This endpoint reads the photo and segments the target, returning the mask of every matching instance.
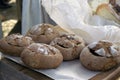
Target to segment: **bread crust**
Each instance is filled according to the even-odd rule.
[[[36,42],[40,43],[44,43],[49,44],[55,37],[59,36],[64,33],[67,33],[67,31],[66,31],[60,27],[58,26],[54,26],[50,24],[46,24],[42,23],[44,24],[39,24],[35,26],[32,26],[34,27],[30,29],[26,34],[26,35],[30,37]]]
[[[14,56],[20,56],[20,55],[24,48],[31,44],[32,42],[33,44],[33,40],[29,37],[25,37],[21,35],[15,34],[13,34],[11,35],[1,39],[0,42],[0,50],[2,53]],[[22,36],[20,38],[16,37],[18,36]]]
[[[85,46],[84,42],[82,38],[75,35],[67,34],[64,35],[66,36],[62,35],[61,36],[54,39],[50,44],[51,45],[55,47],[60,50],[61,54],[62,53],[64,61],[65,60],[72,60],[78,58],[79,58],[80,53]],[[73,38],[71,39],[67,38],[67,36]]]
[[[96,13],[100,13],[99,12],[102,8],[106,8],[106,9],[110,10],[108,4],[104,4],[106,3],[99,5],[96,10]]]
[[[49,45],[36,43],[34,43],[29,46],[22,52],[21,57],[21,58],[24,63],[25,64],[30,67],[32,68],[39,69],[46,69],[57,68],[62,63],[63,59],[63,57],[59,50]],[[40,51],[41,52],[37,51],[40,47],[40,50],[42,47],[45,51],[46,48],[48,50],[47,54],[43,51],[44,52]]]
[[[116,66],[120,63],[118,60],[120,58],[120,52],[118,52],[119,55],[114,56],[110,57],[109,57],[102,56],[94,55],[94,53],[89,50],[91,49],[87,46],[88,47],[85,47],[82,51],[80,55],[80,61],[83,66],[90,70],[99,71],[105,71],[110,69]]]
[[[96,14],[110,20],[112,20],[120,24],[119,18],[117,14],[114,10],[110,4],[104,4],[106,3],[99,5],[96,10]]]

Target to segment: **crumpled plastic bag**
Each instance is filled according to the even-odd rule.
[[[42,0],[42,4],[49,15],[57,24],[66,29],[68,29],[72,31],[76,34],[80,36],[85,40],[86,44],[88,44],[95,41],[104,40],[109,40],[113,42],[120,42],[120,30],[119,25],[112,21],[106,20],[96,15],[94,16],[92,15],[92,11],[88,3],[88,0]]]

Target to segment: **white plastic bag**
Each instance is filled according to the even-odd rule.
[[[105,20],[97,16],[92,16],[92,11],[88,3],[88,0],[42,0],[42,3],[50,17],[59,25],[64,28],[70,29],[71,30],[78,35],[82,37],[83,37],[83,38],[86,42],[88,44],[92,42],[102,40],[102,39],[118,42],[120,42],[120,31],[119,27],[115,26],[116,25],[120,26],[119,25],[111,21],[107,20]]]

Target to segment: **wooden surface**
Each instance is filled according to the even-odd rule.
[[[35,80],[31,78],[32,77],[27,76],[16,70],[9,66],[9,65],[2,62],[0,62],[0,80]]]
[[[18,64],[8,59],[5,58],[1,60],[0,63],[0,80],[53,80],[51,78],[47,77],[47,76],[40,73],[34,71],[25,67]]]
[[[47,76],[32,70],[20,65],[21,64],[18,64],[6,58],[3,58],[0,62],[0,80],[53,80],[51,78]],[[88,80],[106,80],[106,78],[111,78],[108,80],[117,80],[117,79],[120,75],[120,74],[119,72],[116,76],[112,77],[110,76],[116,69],[115,67],[114,69],[104,72],[102,72],[94,76],[90,79]]]
[[[116,75],[116,71],[119,72],[116,70],[120,69],[119,65],[118,67],[115,67],[115,68],[108,71],[102,72],[94,76],[90,79],[88,80],[120,80],[119,77],[120,77],[120,73],[117,73]],[[114,76],[113,77],[113,75],[114,75]]]

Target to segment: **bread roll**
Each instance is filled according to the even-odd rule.
[[[61,35],[61,36],[54,39],[50,44],[51,45],[55,47],[60,50],[61,54],[62,53],[64,61],[65,60],[72,60],[78,58],[79,58],[80,53],[85,46],[84,42],[82,38],[77,36],[73,34],[63,34],[65,35]]]
[[[120,62],[119,57],[120,59],[120,52],[112,42],[104,40],[97,42],[95,42],[90,44],[86,47],[84,48],[80,55],[80,61],[84,67],[85,67],[90,70],[101,71],[105,71],[110,69],[118,65]]]
[[[114,21],[119,24],[120,24],[120,18],[119,17],[114,10],[110,4],[102,4],[98,6],[96,12],[96,14],[107,19]]]
[[[56,68],[62,63],[63,59],[63,57],[59,50],[51,46],[46,44],[34,43],[32,44],[25,49],[24,50],[21,55],[21,58],[24,63],[25,64],[30,67],[32,68],[39,69],[45,69]]]
[[[110,3],[109,2],[109,0],[88,0],[88,4],[89,4],[93,12],[96,12],[97,7],[100,5],[105,3],[106,4]]]
[[[48,44],[56,37],[64,33],[68,33],[60,27],[59,26],[55,26],[48,24],[46,24],[42,23],[44,24],[39,24],[35,26],[34,26],[28,31],[26,35],[31,37],[34,41],[40,43],[44,43]]]
[[[31,44],[32,42],[33,44],[33,42],[32,38],[26,36],[26,37],[22,35],[18,34],[12,34],[4,38],[0,39],[0,51],[6,54],[14,56],[20,56],[20,55],[24,48]]]
[[[96,14],[101,16],[107,19],[112,20],[119,24],[120,24],[120,0],[109,0],[109,3],[103,4],[102,4],[97,7]]]

